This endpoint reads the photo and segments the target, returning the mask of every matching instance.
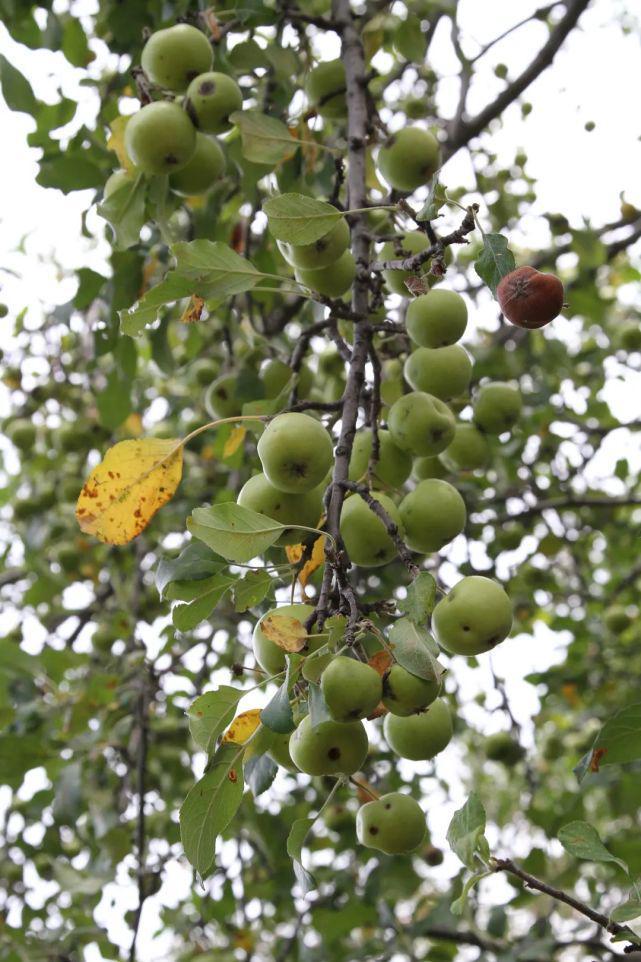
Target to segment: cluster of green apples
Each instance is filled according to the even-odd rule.
[[[188,24],[178,24],[151,34],[142,52],[141,63],[146,78],[164,98],[147,104],[128,120],[125,130],[125,148],[135,171],[117,170],[104,185],[106,198],[131,181],[136,171],[152,176],[168,175],[171,189],[180,196],[202,195],[222,178],[226,165],[225,154],[219,141],[214,135],[224,133],[232,127],[229,116],[242,107],[243,97],[238,84],[225,73],[214,71],[212,46],[203,32]]]

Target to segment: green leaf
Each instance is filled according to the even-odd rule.
[[[196,744],[211,756],[218,738],[233,719],[243,692],[230,686],[222,686],[217,689],[199,696],[190,706],[187,712],[189,723],[190,732]]]
[[[9,108],[14,111],[22,112],[34,115],[38,109],[38,104],[30,84],[27,80],[4,56],[0,54],[0,84],[3,96]]]
[[[312,875],[302,865],[302,849],[308,834],[315,822],[315,818],[300,818],[293,822],[288,836],[286,845],[288,854],[292,860],[295,876],[304,896],[317,887]]]
[[[441,209],[447,203],[447,188],[439,182],[438,175],[435,175],[431,181],[428,196],[423,206],[417,215],[416,220],[420,222],[433,220],[438,217]]]
[[[399,610],[408,616],[415,624],[419,625],[427,621],[434,608],[436,599],[436,582],[432,575],[427,572],[420,572],[407,589],[407,597],[398,603]]]
[[[591,749],[581,760],[574,770],[580,783],[590,771],[598,771],[602,766],[612,764],[624,764],[641,759],[641,703],[633,703],[614,713],[603,725]]]
[[[183,632],[190,631],[210,616],[225,595],[235,583],[236,578],[227,574],[222,573],[194,582],[173,582],[167,591],[166,597],[178,602],[172,609],[172,623],[177,630]]]
[[[191,541],[183,550],[177,558],[169,559],[162,559],[159,563],[156,571],[155,584],[161,599],[169,583],[181,581],[199,581],[221,571],[225,568],[207,546],[198,541]]]
[[[308,693],[308,704],[311,728],[315,728],[318,725],[328,720],[332,720],[320,686],[309,682]]]
[[[484,836],[486,821],[486,816],[484,808],[476,793],[471,793],[463,807],[456,812],[452,818],[447,833],[447,839],[452,849],[458,857],[468,868],[474,869],[479,865],[474,853],[480,852],[483,856],[487,854],[487,843]]]
[[[450,909],[453,915],[458,916],[462,915],[466,905],[468,896],[473,887],[477,885],[482,879],[492,874],[490,871],[483,870],[475,873],[466,880],[461,893],[457,899],[451,904]]]
[[[515,261],[514,256],[508,246],[507,238],[500,234],[489,233],[484,236],[484,249],[474,265],[475,271],[491,290],[496,296],[496,289],[501,279],[515,268]]]
[[[104,174],[98,166],[88,159],[85,153],[69,151],[52,157],[45,157],[40,162],[40,169],[35,181],[41,186],[59,189],[66,194],[74,191],[101,187],[104,181]]]
[[[631,899],[614,909],[610,916],[612,921],[622,924],[633,920],[637,918],[641,917],[641,900],[637,899]]]
[[[251,162],[276,165],[293,156],[300,143],[290,133],[288,128],[282,121],[254,110],[245,110],[232,113],[229,119],[240,129],[242,144],[242,152],[244,157]]]
[[[210,768],[199,782],[191,789],[180,810],[180,833],[185,854],[202,879],[206,878],[214,862],[216,838],[227,826],[236,813],[242,799],[244,785],[242,763],[243,749],[231,743],[221,745],[213,757]]]
[[[262,207],[267,216],[270,231],[276,239],[296,245],[304,245],[313,243],[328,233],[343,214],[329,204],[304,195],[295,193],[287,193],[269,199]]]
[[[294,730],[295,726],[290,701],[291,690],[300,672],[302,660],[300,656],[288,654],[286,658],[286,675],[284,681],[268,704],[260,713],[261,722],[272,731],[281,734],[286,734]]]
[[[98,213],[110,224],[114,231],[116,249],[123,250],[139,243],[140,231],[147,221],[146,210],[146,202],[148,183],[141,174],[129,182],[120,187],[98,206]]]
[[[131,397],[131,382],[120,377],[117,371],[113,370],[108,374],[106,387],[95,396],[100,422],[104,427],[112,430],[120,426],[131,413],[133,409]]]
[[[119,311],[121,326],[121,333],[134,337],[140,335],[146,327],[155,322],[158,318],[160,308],[190,295],[193,291],[193,285],[190,280],[180,276],[171,270],[160,283],[152,288],[132,307]]]
[[[278,539],[284,529],[283,525],[267,517],[233,502],[228,502],[215,506],[196,508],[187,521],[187,527],[193,536],[205,542],[214,551],[229,561],[245,563],[262,554]]]
[[[558,834],[559,841],[568,852],[578,858],[594,861],[614,862],[618,865],[629,875],[629,869],[625,862],[611,854],[602,842],[596,829],[588,823],[581,821],[573,821],[560,828]]]
[[[88,46],[87,37],[79,20],[73,16],[69,16],[64,23],[61,49],[67,60],[75,67],[85,67],[89,61],[90,53]]]
[[[74,306],[79,310],[84,310],[89,307],[105,285],[107,278],[89,268],[81,267],[76,272],[76,277],[78,281],[78,289],[73,299]]]
[[[410,13],[406,19],[399,24],[394,33],[394,45],[403,58],[415,64],[422,64],[427,51],[427,35],[422,29],[420,18]]]
[[[389,633],[389,642],[392,647],[395,660],[413,674],[423,679],[439,681],[443,674],[444,670],[435,657],[434,651],[438,651],[434,640],[427,630],[420,627],[407,617],[396,620]]]
[[[15,789],[19,788],[26,773],[34,768],[44,765],[51,758],[47,745],[40,736],[32,735],[21,736],[10,734],[2,734],[0,738],[0,770],[3,783]]]
[[[176,273],[183,278],[191,280],[193,285],[192,293],[206,299],[215,297],[221,299],[249,290],[259,282],[263,276],[247,259],[239,255],[224,243],[201,239],[190,242],[179,242],[173,245],[172,252],[176,259]]]
[[[241,579],[236,582],[234,589],[234,611],[243,612],[261,603],[274,585],[274,581],[268,572],[262,570],[250,571]]]
[[[245,764],[245,779],[255,797],[261,794],[271,786],[278,771],[278,766],[268,754],[252,755]]]

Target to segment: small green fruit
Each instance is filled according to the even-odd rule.
[[[210,69],[213,61],[212,47],[203,33],[193,26],[186,24],[178,24],[169,28],[160,30],[152,34],[143,48],[141,64],[146,76],[155,84],[172,91],[183,91],[194,77]]]
[[[412,461],[411,456],[396,445],[389,431],[382,429],[378,431],[379,449],[379,459],[376,464],[374,471],[375,478],[384,485],[394,488],[400,488],[408,478],[412,468]],[[366,475],[372,448],[372,432],[366,429],[356,433],[349,465],[349,480],[358,481]]]
[[[426,233],[417,230],[406,233],[402,239],[401,246],[406,255],[400,255],[396,253],[394,242],[387,242],[380,251],[380,259],[384,261],[397,260],[403,256],[410,256],[425,250],[430,246]],[[405,281],[412,276],[417,276],[408,271],[398,270],[386,270],[381,273],[390,291],[404,297],[409,297],[409,292]],[[418,273],[428,268],[421,267]]]
[[[433,478],[445,478],[448,472],[439,457],[422,457],[414,460],[413,469],[413,476],[418,480],[423,480]]]
[[[474,401],[473,412],[474,420],[481,429],[491,434],[500,434],[510,430],[518,421],[522,408],[522,399],[519,391],[508,384],[501,382],[493,382],[483,385],[479,390]]]
[[[134,164],[145,173],[151,175],[171,174],[186,166],[193,155],[196,147],[196,130],[184,110],[176,103],[163,101],[146,104],[137,114],[131,117],[125,129],[125,147]]]
[[[433,134],[419,127],[405,127],[391,136],[381,148],[378,155],[378,166],[385,180],[394,188],[401,191],[412,192],[429,181],[441,164],[440,146]]]
[[[313,728],[308,714],[290,736],[289,749],[292,760],[299,770],[311,775],[322,775],[353,774],[361,768],[367,756],[368,748],[368,738],[362,722],[358,721],[347,723],[325,721]]]
[[[438,479],[428,479],[420,482],[414,490],[407,494],[399,506],[399,510],[405,530],[405,541],[412,550],[422,553],[438,551],[460,534],[464,529],[467,517],[465,504],[459,492],[448,482]]]
[[[620,605],[612,605],[606,611],[604,617],[604,623],[608,630],[615,634],[619,634],[627,629],[630,625],[632,620],[626,608]]]
[[[327,297],[336,298],[343,296],[352,285],[356,272],[355,260],[350,250],[345,250],[343,254],[333,263],[326,267],[312,270],[308,269],[296,268],[294,273],[297,281],[312,290]]]
[[[318,114],[323,117],[333,119],[341,119],[347,115],[346,92],[346,79],[343,61],[339,59],[318,63],[309,73],[305,83],[305,91],[310,102],[316,109]]]
[[[273,615],[295,619],[304,624],[314,611],[314,606],[298,603],[289,605],[283,605],[266,612],[256,624],[252,638],[252,647],[258,663],[270,676],[284,671],[286,665],[285,652],[263,632],[262,625],[266,617]],[[314,651],[327,642],[327,635],[320,634],[316,637],[310,638],[307,643],[309,651]]]
[[[499,732],[491,735],[486,738],[484,747],[486,757],[490,760],[504,763],[508,767],[513,767],[517,762],[521,760],[525,753],[523,748],[508,732]]]
[[[222,177],[225,169],[225,157],[221,147],[217,140],[197,132],[196,148],[193,155],[185,167],[170,176],[170,186],[173,191],[184,196],[193,196],[205,193]]]
[[[360,495],[354,493],[345,501],[341,515],[340,532],[348,554],[353,563],[362,567],[377,567],[390,563],[396,556],[396,548],[385,526]],[[402,523],[398,509],[392,500],[382,493],[372,493],[372,497],[381,505],[402,535]]]
[[[483,576],[471,576],[462,579],[435,607],[432,617],[432,625],[437,641],[447,652],[471,657],[491,650],[509,635],[513,618],[511,601],[501,585]]]
[[[461,338],[466,329],[468,316],[467,307],[463,298],[456,292],[439,288],[418,297],[409,303],[406,318],[406,325],[409,336],[418,346],[434,349],[453,345]]]
[[[384,723],[384,735],[391,749],[401,757],[417,761],[432,759],[447,746],[453,734],[452,719],[448,704],[438,697],[424,712],[406,717],[392,714],[386,715]]]
[[[22,419],[17,419],[12,421],[6,431],[6,435],[16,448],[24,452],[30,450],[35,446],[37,430],[30,420]]]
[[[472,373],[472,363],[464,348],[457,344],[435,349],[423,347],[418,348],[409,355],[405,363],[404,370],[405,378],[414,390],[426,392],[442,400],[448,400],[460,396],[468,391]]]
[[[237,377],[231,373],[222,375],[212,382],[205,395],[205,408],[212,418],[223,418],[232,417],[241,413],[242,403],[237,396]]]
[[[262,472],[249,479],[238,494],[237,503],[285,525],[300,525],[307,528],[316,526],[322,514],[323,485],[297,494],[286,494],[272,485]],[[309,532],[295,528],[284,531],[277,543],[283,545],[297,544],[309,537]]]
[[[466,422],[457,424],[454,435],[444,454],[444,460],[446,464],[454,469],[469,470],[475,470],[485,467],[489,461],[490,451],[486,438],[473,423]]]
[[[382,680],[377,671],[369,665],[350,657],[340,655],[333,659],[323,673],[321,679],[321,687],[325,702],[331,716],[335,721],[346,722],[366,717],[372,713],[380,703],[382,695]]]
[[[274,733],[268,753],[275,762],[281,767],[292,772],[297,772],[298,770],[292,760],[289,749],[290,733],[284,734]]]
[[[276,398],[286,386],[292,378],[293,374],[292,368],[283,361],[275,358],[268,361],[262,369],[260,374],[265,390],[265,397],[269,399]],[[302,364],[299,371],[297,384],[299,397],[308,397],[314,382],[314,376],[308,365]]]
[[[400,716],[408,716],[426,708],[437,698],[441,687],[439,682],[435,680],[426,680],[411,673],[396,663],[386,674],[383,681],[383,703],[390,713]]]
[[[388,419],[388,426],[393,439],[400,448],[418,456],[434,456],[445,450],[454,438],[456,423],[453,413],[444,402],[424,392],[412,392],[398,399],[391,407]]]
[[[387,794],[376,800],[364,804],[357,813],[356,826],[357,837],[360,843],[388,854],[401,854],[413,852],[420,846],[426,836],[426,825],[425,816],[419,804],[412,797],[398,792]]]
[[[242,109],[243,101],[242,93],[237,83],[226,74],[211,71],[202,73],[191,81],[187,90],[185,109],[195,126],[204,133],[218,134],[229,130],[231,126],[230,115],[236,111]]]
[[[293,245],[288,245],[288,256],[291,264],[297,268],[308,270],[316,270],[327,267],[335,263],[347,249],[350,241],[350,232],[348,224],[344,218],[340,218],[327,234],[310,244],[297,246]]]
[[[333,462],[333,446],[331,436],[319,421],[305,414],[292,412],[279,415],[270,422],[258,441],[257,449],[265,475],[273,486],[284,492],[297,493],[308,491],[318,486],[325,478]]]
[[[198,385],[205,386],[210,385],[215,379],[219,370],[219,366],[218,362],[208,358],[199,358],[193,364],[190,372]]]

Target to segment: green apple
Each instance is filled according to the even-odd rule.
[[[6,430],[6,435],[16,448],[24,452],[33,448],[36,441],[36,428],[30,420],[20,418],[12,421]]]
[[[372,510],[359,494],[353,494],[344,502],[340,523],[340,532],[351,562],[362,567],[377,567],[390,563],[396,556],[396,548],[382,521]],[[402,523],[398,509],[392,500],[384,494],[372,492],[372,496],[383,508],[402,534]]]
[[[346,722],[366,717],[372,713],[380,703],[382,695],[382,680],[378,672],[369,665],[350,657],[339,655],[332,660],[321,676],[321,690],[330,715],[335,721]]]
[[[287,385],[294,375],[291,366],[279,359],[274,358],[269,360],[261,370],[260,375],[264,385],[266,398],[271,399],[276,398]],[[298,373],[298,395],[303,398],[308,397],[314,383],[314,376],[308,365],[302,364]]]
[[[513,767],[517,762],[521,760],[525,753],[524,749],[514,737],[507,732],[498,732],[489,736],[485,739],[484,748],[486,757],[490,760],[504,763],[508,767]]]
[[[205,135],[198,132],[195,151],[188,163],[179,171],[170,176],[170,186],[173,191],[184,196],[193,196],[205,193],[222,177],[225,169],[225,157],[221,147],[216,139]]]
[[[446,481],[439,479],[427,479],[420,482],[415,489],[407,494],[399,505],[399,510],[405,531],[405,541],[412,550],[422,553],[428,553],[438,551],[460,534],[464,530],[467,518],[465,503],[457,490]]]
[[[445,478],[448,472],[439,457],[434,456],[430,457],[422,457],[414,459],[412,475],[418,480],[423,480],[431,478]]]
[[[392,488],[400,488],[408,478],[412,468],[412,457],[396,445],[389,431],[380,428],[378,432],[379,448],[379,457],[374,470],[374,476],[382,484]],[[349,479],[357,481],[366,475],[372,448],[372,432],[368,428],[358,432],[355,436],[349,466]]]
[[[230,373],[222,375],[212,382],[205,395],[205,407],[212,418],[226,418],[241,414],[242,404],[237,395],[237,376]]]
[[[472,364],[469,356],[462,346],[455,344],[450,346],[433,349],[424,347],[416,348],[407,358],[404,368],[404,376],[414,390],[426,392],[442,400],[449,400],[460,396],[468,391],[472,373]]]
[[[474,470],[485,467],[489,461],[490,451],[485,435],[481,433],[475,425],[468,422],[456,424],[454,435],[443,456],[445,463],[453,469]]]
[[[454,438],[456,424],[454,416],[448,406],[442,401],[424,392],[411,392],[398,399],[391,407],[388,419],[388,426],[393,439],[400,448],[417,456],[434,456],[445,450]]]
[[[317,270],[335,263],[348,248],[350,241],[350,231],[347,222],[344,218],[340,218],[328,233],[324,235],[313,243],[305,245],[288,245],[288,256],[291,264],[300,269],[311,270]]]
[[[367,756],[368,748],[368,738],[362,722],[358,721],[343,723],[329,720],[312,727],[309,715],[306,715],[290,737],[289,747],[291,758],[299,770],[310,775],[325,775],[352,774],[361,768]]]
[[[270,422],[258,441],[257,449],[264,473],[273,486],[284,492],[297,493],[308,491],[318,486],[325,478],[333,462],[334,456],[331,436],[320,422],[306,414],[292,412],[279,415]]]
[[[313,683],[318,684],[324,671],[335,657],[335,652],[320,649],[307,655],[304,660],[301,671],[302,676],[308,681]]]
[[[461,338],[466,329],[468,316],[466,302],[459,293],[439,288],[415,298],[408,306],[406,318],[407,331],[412,340],[419,346],[433,349],[453,345]]]
[[[632,352],[636,352],[641,351],[641,328],[638,322],[628,321],[622,325],[618,332],[619,343],[624,350]]]
[[[612,605],[605,610],[604,621],[606,628],[614,634],[618,634],[626,630],[630,625],[632,620],[626,608],[621,605]]]
[[[201,132],[217,134],[229,130],[231,126],[230,115],[236,111],[242,109],[243,99],[241,90],[236,82],[224,73],[211,71],[202,73],[193,79],[188,87],[184,107],[195,125]]]
[[[432,616],[432,625],[437,641],[447,652],[471,657],[488,651],[507,638],[511,630],[513,617],[511,601],[502,586],[495,581],[482,576],[468,576],[459,581],[436,606]]]
[[[413,852],[420,846],[426,835],[426,825],[425,816],[419,804],[412,797],[398,792],[387,794],[360,807],[357,814],[356,831],[359,842],[369,848],[373,848],[388,854],[401,854]]]
[[[198,384],[204,387],[209,385],[214,381],[218,374],[220,365],[218,361],[208,358],[198,358],[191,367],[190,373]]]
[[[384,723],[384,735],[391,749],[401,757],[416,761],[432,759],[447,746],[451,739],[453,731],[451,714],[447,703],[437,697],[426,710],[418,714],[403,716],[392,714],[386,715]]]
[[[289,771],[294,772],[298,771],[292,760],[289,749],[290,733],[285,734],[274,733],[269,747],[268,754],[279,766]]]
[[[275,615],[298,620],[304,625],[314,610],[313,606],[307,604],[297,603],[295,604],[282,605],[266,612],[257,623],[253,631],[252,644],[254,654],[258,663],[268,675],[277,674],[285,670],[286,665],[285,652],[263,632],[262,626],[264,619],[271,615]],[[311,652],[316,650],[327,643],[327,634],[320,633],[315,637],[309,637],[306,648]]]
[[[339,119],[346,117],[347,113],[346,94],[346,80],[344,64],[341,58],[317,64],[308,74],[305,84],[305,91],[310,102],[316,109],[319,115],[326,118]]]
[[[146,76],[156,85],[174,91],[183,91],[194,77],[210,69],[213,61],[213,54],[211,45],[204,34],[195,27],[187,24],[177,24],[171,27],[157,31],[150,36],[142,51],[141,64]]]
[[[427,680],[416,676],[400,665],[394,664],[386,674],[383,681],[383,703],[390,713],[400,716],[408,716],[426,708],[437,698],[440,690],[440,682],[433,680]]]
[[[421,252],[427,249],[430,245],[427,235],[422,231],[408,231],[401,240],[401,248],[406,254],[400,255],[396,253],[395,242],[387,242],[380,251],[380,260],[385,261],[395,260]],[[390,291],[404,297],[409,297],[409,292],[404,280],[412,276],[411,272],[400,270],[387,270],[382,272],[385,281]],[[418,273],[427,268],[421,267]]]
[[[484,385],[477,392],[473,406],[473,415],[475,423],[484,431],[491,434],[499,434],[511,430],[518,421],[522,408],[522,400],[520,392],[509,384],[502,382],[492,382]]]
[[[388,184],[396,190],[407,192],[411,192],[424,185],[430,180],[441,164],[441,153],[439,143],[432,133],[419,127],[408,126],[391,135],[379,151],[377,160],[379,169]]]
[[[350,250],[345,250],[343,254],[333,263],[328,266],[317,269],[309,269],[295,268],[294,274],[296,279],[299,283],[320,294],[332,298],[338,298],[344,295],[352,285],[356,272],[355,260]]]
[[[237,503],[285,525],[298,525],[308,528],[317,526],[322,514],[323,504],[324,486],[320,485],[311,490],[295,494],[290,493],[286,494],[272,485],[262,472],[250,477],[239,493]],[[286,545],[297,544],[309,537],[309,532],[295,528],[284,531],[276,543]]]
[[[194,154],[196,147],[196,131],[185,111],[175,102],[159,101],[148,104],[130,118],[125,129],[125,148],[133,163],[147,175],[162,175],[171,174],[186,166]]]

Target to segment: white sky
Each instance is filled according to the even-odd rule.
[[[538,199],[513,240],[533,248],[550,243],[546,225],[540,218],[546,212],[563,212],[576,227],[587,217],[596,225],[618,219],[620,191],[641,209],[641,117],[637,102],[641,63],[638,35],[624,36],[615,16],[624,8],[617,0],[596,0],[582,19],[583,31],[574,33],[552,68],[541,77],[526,95],[535,108],[525,123],[517,106],[505,114],[503,128],[496,131],[493,143],[501,156],[511,161],[516,144],[529,156],[527,171],[537,178]],[[26,147],[26,136],[34,125],[26,115],[12,113],[0,102],[0,122],[3,132],[3,175],[0,179],[0,248],[3,252],[0,297],[14,312],[29,303],[31,322],[36,327],[43,303],[47,307],[69,300],[75,288],[68,274],[84,264],[105,272],[106,244],[89,242],[80,235],[80,216],[93,199],[91,190],[68,195],[36,186],[36,153]],[[532,671],[543,669],[561,657],[563,641],[541,626],[533,638],[517,638],[500,647],[492,657],[497,674],[507,678],[507,689],[517,717],[527,725],[537,706],[536,692],[521,680]],[[82,97],[84,115],[91,118],[94,109],[93,92],[78,85],[84,73],[69,66],[61,54],[28,50],[11,42],[4,28],[0,28],[0,51],[30,78],[37,96],[53,102],[58,86],[69,96]],[[459,7],[462,32],[481,45],[541,4],[527,0],[461,0]],[[472,91],[471,105],[476,110],[501,88],[490,68],[498,62],[507,63],[511,77],[527,63],[545,31],[541,24],[518,32],[491,52],[481,81]],[[141,962],[159,962],[170,957],[168,937],[154,939],[159,901],[169,905],[179,898],[191,875],[175,864],[159,895],[146,903],[139,945]],[[641,378],[628,374],[608,387],[606,395],[616,415],[626,419],[641,417]],[[101,904],[100,921],[109,926],[111,936],[126,945],[130,936],[122,924],[120,910],[136,904],[132,888],[112,886]],[[463,789],[452,799],[430,797],[430,826],[436,843],[442,842],[451,815],[464,799]],[[473,671],[456,659],[453,667],[463,696],[473,697],[480,688],[492,688],[487,665]],[[596,460],[596,471],[605,477],[622,450],[640,465],[638,442],[632,451],[627,439],[614,436]],[[430,52],[431,65],[439,72],[453,77],[456,68],[446,30],[440,30]],[[450,188],[469,181],[468,157],[463,151],[444,169],[442,179]],[[439,759],[439,767],[450,778],[457,767],[457,747],[453,743]],[[447,116],[457,95],[454,78],[443,86],[443,114]],[[104,44],[94,43],[97,59],[91,70],[99,71],[107,60]],[[458,862],[450,854],[441,870],[446,876],[455,871]],[[95,948],[85,951],[85,962],[99,962],[101,957]],[[104,229],[97,216],[88,221],[99,239]],[[500,901],[502,880],[495,879],[492,897]],[[482,318],[494,312],[487,300],[479,308]],[[639,294],[628,288],[621,295],[631,303]],[[503,720],[499,714],[492,716],[492,728],[499,727]],[[119,911],[109,910],[109,898],[116,897]],[[6,346],[11,321],[2,322]],[[29,795],[38,787],[34,779],[24,790]],[[590,134],[583,129],[588,120],[597,125]],[[468,717],[478,724],[479,716],[472,707]],[[6,409],[7,397],[0,394],[0,410]],[[92,2],[83,2],[82,10],[94,10]],[[329,44],[325,56],[334,55]],[[518,840],[512,853],[519,854]]]

